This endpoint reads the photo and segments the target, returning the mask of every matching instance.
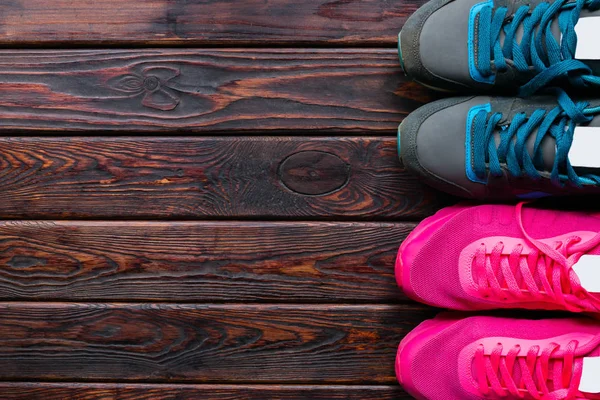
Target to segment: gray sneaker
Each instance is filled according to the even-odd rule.
[[[552,82],[554,86],[569,85],[582,88],[600,86],[600,52],[595,45],[598,32],[588,28],[600,24],[597,19],[586,19],[600,16],[600,0],[556,1],[551,4],[536,0],[431,0],[420,8],[408,19],[399,35],[399,51],[402,68],[406,74],[423,85],[439,90],[518,93],[523,97],[528,96]],[[586,35],[580,33],[579,44],[575,26],[579,23],[586,26]],[[585,62],[575,59],[576,55],[587,57]],[[587,46],[581,44],[582,40],[586,40]],[[584,47],[588,49],[583,56]]]
[[[527,99],[504,97],[474,96],[443,99],[426,105],[411,113],[401,124],[398,133],[398,148],[401,160],[405,167],[421,176],[425,182],[439,189],[462,197],[493,200],[528,199],[552,195],[600,193],[600,159],[597,165],[573,165],[572,148],[583,149],[589,159],[589,146],[582,136],[577,136],[577,141],[573,140],[576,127],[578,135],[592,130],[588,127],[600,127],[600,99],[574,102],[563,92],[556,90],[558,95],[536,96]],[[591,152],[592,160],[598,159],[596,150]]]

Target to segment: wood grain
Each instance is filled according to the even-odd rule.
[[[253,218],[351,219],[418,220],[429,215],[448,202],[449,198],[429,189],[411,174],[402,170],[397,157],[396,140],[392,138],[320,138],[224,137],[218,138],[168,137],[123,137],[113,138],[91,137],[0,137],[0,187],[3,193],[0,205],[0,216],[13,219],[36,218],[42,219],[87,218],[161,218]]]
[[[418,106],[434,98],[429,91],[410,81],[401,74],[396,51],[379,49],[271,49],[187,50],[161,49],[111,50],[62,50],[58,51],[8,50],[0,51],[0,130],[19,131],[91,131],[129,132],[150,131],[163,132],[274,133],[279,132],[316,134],[377,132],[393,135],[404,116]]]
[[[400,306],[372,305],[356,306],[329,305],[209,305],[61,303],[1,303],[0,308],[0,379],[5,380],[115,380],[128,381],[222,383],[272,383],[391,384],[395,384],[394,362],[398,344],[404,335],[419,322],[432,315],[432,311],[420,306]]]
[[[394,279],[394,263],[399,245],[415,224],[402,223],[250,222],[120,222],[4,221],[0,226],[0,300],[61,300],[78,301],[103,300],[121,301],[140,300],[187,302],[246,302],[250,301],[331,303],[340,302],[396,302],[403,299]]]
[[[105,0],[5,0],[0,3],[0,44],[11,45],[45,44],[55,46],[63,46],[72,44],[101,45],[199,45],[213,44],[226,45],[262,45],[266,42],[288,46],[312,44],[359,45],[395,45],[398,33],[407,18],[424,0],[389,1],[385,0],[306,0],[301,2],[290,0],[246,0],[242,1],[222,0],[155,0],[133,1]]]
[[[86,400],[195,400],[200,399],[223,400],[263,400],[267,399],[288,400],[366,400],[394,400],[413,399],[398,386],[381,386],[303,385],[204,385],[182,384],[144,384],[56,383],[0,382],[0,390],[3,400],[63,400],[67,399]]]

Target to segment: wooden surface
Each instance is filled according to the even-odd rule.
[[[180,222],[0,221],[0,262],[4,267],[0,272],[0,300],[25,300],[29,299],[78,301],[95,300],[189,302],[195,303],[228,302],[246,302],[373,303],[394,303],[405,299],[397,288],[392,268],[399,245],[415,225],[405,223],[309,222]]]
[[[387,0],[242,0],[145,0],[133,1],[111,0],[5,0],[0,5],[0,43],[15,45],[139,45],[163,45],[176,46],[217,45],[318,45],[327,44],[337,46],[395,46],[399,29],[408,17],[424,0],[391,1]]]
[[[412,175],[402,170],[397,159],[396,139],[388,137],[341,138],[337,137],[260,137],[118,137],[114,138],[88,137],[0,137],[0,186],[4,191],[0,205],[0,214],[6,218],[128,218],[253,218],[275,218],[383,220],[417,220],[430,214],[447,200],[422,184]]]
[[[358,381],[367,384],[392,384],[396,381],[393,363],[382,363],[381,359],[394,359],[398,342],[407,332],[432,312],[419,306],[359,305],[206,305],[70,303],[13,303],[0,306],[0,368],[5,379],[47,379],[195,382],[322,383],[351,384]],[[402,312],[412,315],[410,320],[395,321]]]
[[[418,222],[454,200],[428,188],[403,169],[397,158],[396,127],[417,106],[439,97],[401,75],[396,48],[398,30],[423,0],[266,0],[12,0],[0,2],[0,242],[0,396],[2,400],[193,400],[409,399],[394,377],[394,360],[399,341],[419,323],[437,312],[409,301],[396,286],[393,267],[399,246]]]
[[[145,131],[235,133],[282,131],[286,133],[325,134],[333,133],[358,134],[369,132],[393,134],[404,116],[415,107],[434,98],[429,92],[401,75],[396,49],[243,49],[215,50],[166,49],[130,50],[110,49],[106,50],[25,51],[9,50],[0,51],[0,128],[12,130],[76,131],[91,130],[127,132]]]

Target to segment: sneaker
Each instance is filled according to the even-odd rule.
[[[420,8],[408,19],[399,35],[399,50],[401,65],[406,74],[421,83],[434,89],[456,91],[465,90],[515,92],[520,89],[520,94],[525,97],[552,82],[567,83],[576,87],[593,87],[600,84],[600,48],[596,45],[600,30],[600,0],[555,1],[550,3],[539,1],[528,2],[513,0],[431,0]]]
[[[600,385],[600,366],[600,322],[590,319],[568,319],[564,318],[533,320],[477,316],[465,318],[447,313],[422,323],[403,339],[398,350],[396,362],[396,373],[399,381],[408,393],[418,399],[439,400],[522,399],[543,399],[548,400],[571,399],[599,399]]]
[[[530,208],[519,205],[491,205],[471,206],[463,204],[446,208],[419,224],[401,245],[397,258],[395,269],[397,282],[409,298],[432,306],[458,310],[484,310],[506,308],[565,310],[577,312],[600,312],[600,214],[591,214]]]
[[[600,160],[596,155],[600,149],[600,142],[596,140],[600,135],[600,100],[573,102],[563,91],[555,90],[556,95],[536,96],[527,99],[480,96],[449,98],[430,103],[411,113],[401,124],[398,133],[398,147],[402,163],[408,169],[420,175],[426,183],[455,195],[470,198],[496,200],[527,199],[550,195],[587,194],[600,192]]]

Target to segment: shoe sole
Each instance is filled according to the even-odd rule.
[[[404,163],[402,159],[401,152],[401,137],[402,127],[402,123],[401,123],[398,128],[397,135],[397,144],[398,160],[399,158],[401,168],[404,168]]]
[[[402,31],[400,31],[398,35],[398,50],[400,65],[401,69],[405,76],[408,76],[406,72],[405,67],[403,55],[401,45],[401,39]]]

